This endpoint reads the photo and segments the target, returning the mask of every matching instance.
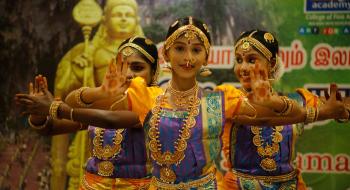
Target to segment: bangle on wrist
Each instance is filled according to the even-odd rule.
[[[293,104],[292,100],[289,99],[285,96],[281,96],[282,101],[283,101],[285,106],[284,107],[281,112],[276,113],[277,115],[282,116],[288,115],[292,110],[293,108]]]
[[[89,88],[90,87],[82,87],[78,89],[75,94],[75,99],[77,104],[82,107],[89,107],[93,104],[91,103],[87,103],[83,101],[82,96],[83,91]]]
[[[70,120],[73,121],[74,121],[73,116],[74,109],[72,107],[70,110]]]
[[[304,123],[306,124],[316,121],[318,116],[318,109],[313,107],[306,107],[306,117]]]
[[[47,117],[44,123],[40,125],[36,125],[31,122],[31,116],[30,114],[27,120],[30,127],[37,130],[44,129],[47,125],[49,121],[49,117]]]
[[[49,109],[49,114],[52,119],[59,119],[58,116],[58,112],[59,106],[64,102],[60,101],[55,100],[55,101],[52,102]]]

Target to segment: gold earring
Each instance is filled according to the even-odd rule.
[[[169,63],[167,62],[166,61],[166,65],[162,68],[163,72],[168,72],[168,73],[172,72],[172,69]]]
[[[207,66],[205,65],[201,68],[200,72],[200,76],[206,77],[211,75],[212,73],[209,68],[205,67]]]

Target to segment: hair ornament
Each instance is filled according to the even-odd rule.
[[[266,42],[271,43],[275,42],[274,41],[274,38],[272,34],[268,32],[264,34],[264,38]]]

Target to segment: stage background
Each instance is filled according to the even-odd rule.
[[[211,88],[217,84],[227,82],[236,84],[236,80],[232,74],[233,60],[232,43],[241,31],[257,28],[268,30],[274,33],[279,40],[281,48],[280,55],[285,65],[285,74],[275,88],[282,92],[289,92],[298,87],[305,87],[318,94],[332,82],[339,84],[343,95],[350,96],[350,0],[283,0],[261,0],[257,1],[251,0],[181,0],[177,1],[165,0],[138,0],[139,5],[141,22],[145,35],[161,45],[168,27],[175,18],[191,15],[203,19],[209,26],[213,40],[213,46],[209,60],[209,65],[213,70],[213,75],[208,78],[201,78],[202,86]],[[80,28],[73,20],[71,13],[74,6],[78,1],[52,0],[34,0],[30,1],[12,0],[1,0],[0,5],[0,72],[1,88],[0,109],[0,169],[1,173],[0,184],[0,189],[38,189],[39,180],[45,183],[40,189],[47,189],[49,172],[49,151],[50,142],[49,138],[40,138],[26,126],[25,118],[19,115],[19,111],[14,104],[13,97],[16,92],[25,91],[28,83],[36,74],[41,73],[48,77],[50,90],[53,90],[53,83],[58,62],[68,50],[83,39]],[[345,190],[350,188],[350,145],[350,124],[339,124],[333,121],[308,125],[297,144],[298,152],[296,162],[303,173],[304,180],[309,188],[317,190],[328,189]],[[162,76],[161,82],[168,80],[168,76]],[[103,7],[106,1],[100,0],[98,3]]]

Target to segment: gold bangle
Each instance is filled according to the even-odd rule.
[[[70,114],[70,120],[73,121],[74,121],[73,116],[74,109],[72,108],[71,107]]]
[[[47,125],[49,121],[49,117],[46,118],[45,122],[41,125],[36,125],[31,122],[31,115],[29,115],[28,120],[27,118],[29,126],[32,128],[37,130],[44,129]]]
[[[93,104],[91,103],[85,103],[82,99],[82,95],[83,91],[89,88],[90,87],[82,87],[78,89],[75,93],[75,99],[77,104],[81,107],[89,107]]]
[[[306,110],[307,108],[306,113],[306,118],[304,122],[306,124],[313,122],[315,120],[316,112],[314,107],[307,107]]]
[[[288,115],[292,110],[293,108],[293,104],[292,100],[291,100],[284,96],[281,96],[281,98],[283,101],[285,105],[283,109],[278,113],[276,113],[277,115],[282,116]]]
[[[64,102],[60,101],[55,100],[55,101],[52,102],[50,106],[49,113],[50,117],[53,119],[58,119],[58,112],[59,106]]]
[[[292,110],[294,106],[293,104],[293,100],[291,100],[287,98],[286,101],[287,99],[288,104],[288,108],[284,113],[283,115],[289,115]]]
[[[284,115],[282,114],[287,111],[289,107],[287,99],[285,96],[281,96],[281,98],[284,103],[284,109],[283,107],[282,111],[279,112],[280,115]]]

